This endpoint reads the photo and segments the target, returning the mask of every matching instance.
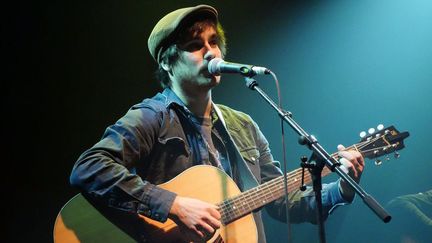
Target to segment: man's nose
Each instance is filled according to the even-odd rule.
[[[213,49],[209,43],[207,43],[204,45],[205,49],[204,59],[208,60],[208,61],[216,57],[216,53],[215,53],[216,51],[214,47]]]

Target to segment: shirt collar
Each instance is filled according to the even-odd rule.
[[[169,88],[165,88],[162,93],[162,95],[164,95],[166,99],[165,101],[165,105],[168,107],[172,105],[174,103],[185,108],[187,108],[186,107],[182,100],[176,95],[174,91],[173,91]]]
[[[172,89],[168,88],[165,88],[162,93],[163,96],[165,96],[165,104],[167,108],[171,108],[176,107],[185,113],[186,116],[192,115],[193,117],[193,114],[187,107],[183,102]]]
[[[163,90],[162,95],[166,97],[165,103],[166,107],[170,107],[175,106],[181,107],[183,110],[192,115],[194,114],[186,107],[186,106],[183,102],[177,95],[177,94],[168,87]],[[213,123],[217,121],[220,117],[222,122],[225,126],[225,122],[222,116],[222,114],[220,110],[215,106],[217,105],[213,103],[213,108],[211,117]]]

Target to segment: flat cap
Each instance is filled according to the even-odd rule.
[[[182,25],[186,23],[189,18],[202,16],[207,18],[212,19],[216,22],[218,21],[218,14],[216,9],[208,5],[197,5],[197,6],[178,9],[169,13],[162,18],[158,22],[153,29],[148,39],[148,47],[151,54],[155,61],[159,62],[161,55],[172,42],[178,30],[181,29]]]

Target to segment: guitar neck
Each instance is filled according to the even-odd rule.
[[[225,225],[281,197],[285,194],[284,178],[281,176],[262,184],[257,187],[248,190],[232,198],[230,198],[218,204],[222,217],[222,221]],[[399,155],[396,151],[404,148],[403,140],[409,136],[409,132],[400,132],[393,126],[385,128],[379,128],[379,131],[372,133],[368,136],[363,137],[361,141],[346,148],[346,150],[356,150],[361,153],[363,157],[371,159],[394,152],[397,159]],[[302,186],[302,169],[300,168],[286,174],[287,180],[287,190],[289,194]],[[310,173],[304,173],[304,184],[310,184],[312,180]],[[327,167],[323,167],[321,177],[327,176],[331,171]],[[334,153],[330,156],[337,160],[339,157],[337,153]]]
[[[219,204],[222,220],[225,225],[277,199],[281,197],[285,194],[284,178],[281,176],[276,178],[244,192],[237,196],[226,200]],[[288,188],[288,194],[301,187],[302,185],[302,169],[300,168],[286,173]],[[312,180],[311,174],[306,172],[304,175],[304,184],[310,184]],[[330,169],[324,167],[321,174],[322,177],[326,176],[331,173]]]

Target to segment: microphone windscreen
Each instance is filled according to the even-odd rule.
[[[208,70],[210,74],[220,74],[220,72],[219,63],[223,62],[223,59],[219,58],[213,58],[208,64]]]

